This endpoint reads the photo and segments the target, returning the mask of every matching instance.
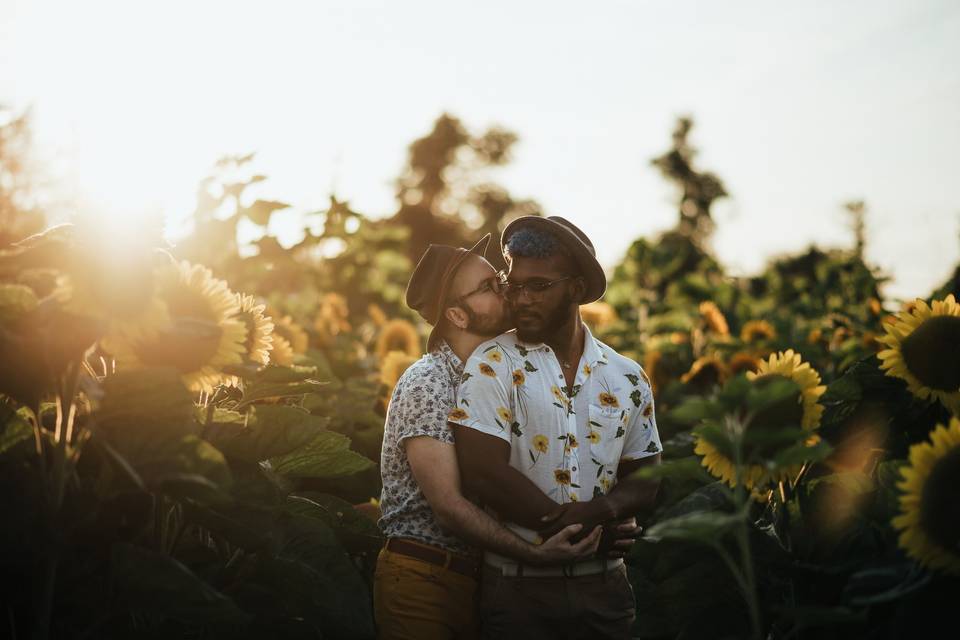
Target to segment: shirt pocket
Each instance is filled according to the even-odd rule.
[[[590,431],[587,438],[589,442],[591,455],[596,462],[602,465],[610,465],[618,463],[623,450],[625,431],[625,427],[629,419],[629,411],[625,409],[604,407],[590,404],[589,409],[589,420],[588,424]]]

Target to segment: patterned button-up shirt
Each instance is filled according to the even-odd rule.
[[[454,441],[447,422],[448,414],[453,406],[457,384],[463,369],[463,363],[446,343],[442,341],[438,348],[425,355],[406,370],[395,386],[387,411],[381,457],[381,469],[383,485],[380,504],[382,515],[378,523],[382,532],[389,537],[406,537],[442,547],[453,552],[466,553],[470,548],[450,532],[440,527],[430,506],[415,480],[403,444],[407,438],[427,436],[452,445]]]
[[[615,484],[618,465],[621,460],[634,460],[660,453],[662,448],[655,421],[652,389],[648,378],[639,365],[597,340],[586,330],[584,348],[573,385],[568,391],[559,361],[548,345],[523,343],[513,331],[480,345],[467,361],[457,396],[457,405],[450,414],[450,421],[505,440],[511,444],[510,464],[532,480],[545,494],[559,503],[588,499],[608,493]],[[536,533],[513,523],[506,524],[527,541],[536,541]]]

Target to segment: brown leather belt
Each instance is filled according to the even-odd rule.
[[[431,564],[444,567],[457,573],[471,577],[476,577],[478,572],[478,562],[474,559],[458,555],[430,545],[401,538],[388,538],[385,547],[389,551],[424,561]]]

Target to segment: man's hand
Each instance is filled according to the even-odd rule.
[[[571,524],[582,524],[583,528],[580,533],[572,538],[575,543],[595,527],[606,523],[614,518],[614,513],[612,508],[605,498],[598,498],[590,501],[565,503],[541,519],[540,535],[544,538],[550,537]]]
[[[598,554],[610,558],[621,558],[627,555],[635,542],[642,532],[642,527],[638,526],[635,516],[604,525],[598,549]]]
[[[577,543],[574,543],[570,540],[584,528],[579,524],[574,524],[566,527],[539,545],[535,546],[528,561],[532,564],[563,564],[584,559],[591,556],[596,552],[602,533],[601,527],[597,526]]]

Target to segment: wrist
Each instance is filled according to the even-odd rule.
[[[609,496],[604,496],[591,501],[596,503],[597,512],[601,522],[605,522],[616,519],[618,518],[617,506],[613,500],[611,500]]]

